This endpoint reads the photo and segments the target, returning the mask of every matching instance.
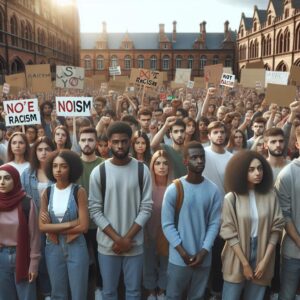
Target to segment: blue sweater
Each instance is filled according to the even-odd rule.
[[[221,194],[217,186],[206,177],[201,184],[192,184],[186,181],[184,177],[180,177],[184,192],[184,197],[179,216],[178,225],[176,229],[175,224],[175,211],[177,194],[175,183],[171,184],[167,189],[164,196],[162,208],[162,225],[163,231],[169,243],[169,262],[179,266],[186,266],[183,260],[178,253],[175,247],[182,243],[183,248],[191,255],[194,255],[203,248],[209,252],[206,256],[202,264],[203,268],[211,265],[211,249],[215,239],[219,231],[221,208]]]

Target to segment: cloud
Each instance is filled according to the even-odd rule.
[[[217,0],[217,2],[219,2],[225,5],[232,6],[237,6],[241,8],[242,9],[249,9],[254,8],[254,5],[257,5],[259,9],[266,9],[269,2],[269,0],[258,0],[260,1],[254,0],[242,0],[244,1],[238,0]]]

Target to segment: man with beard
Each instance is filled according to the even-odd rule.
[[[95,151],[97,143],[97,133],[95,128],[91,127],[83,127],[79,133],[79,144],[81,152],[81,158],[83,166],[83,172],[81,176],[78,181],[78,184],[82,185],[85,189],[89,196],[89,181],[90,175],[93,169],[100,164],[104,160],[101,158],[96,156]],[[97,227],[94,222],[90,219],[89,229],[85,236],[89,251],[90,255],[93,259],[94,263],[90,265],[89,278],[88,299],[93,299],[98,300],[102,299],[100,289],[101,280],[98,260],[97,249],[98,244],[96,238],[97,231]]]
[[[141,299],[141,288],[143,257],[143,228],[150,217],[152,209],[152,192],[150,172],[147,166],[143,165],[142,186],[141,190],[138,173],[140,163],[135,159],[129,156],[132,132],[131,128],[126,122],[114,122],[107,128],[107,136],[109,140],[109,147],[112,153],[112,158],[105,161],[99,166],[105,166],[105,190],[104,187],[103,172],[100,171],[100,167],[95,167],[90,176],[89,201],[89,210],[92,218],[98,227],[97,237],[99,262],[103,283],[103,299],[118,300],[117,289],[121,271],[123,271],[126,291],[126,299]]]
[[[182,154],[184,145],[185,131],[186,126],[182,119],[178,119],[174,116],[169,116],[166,120],[163,126],[153,138],[151,143],[151,147],[153,151],[160,149],[162,149],[166,151],[171,162],[173,168],[174,178],[178,178],[182,176],[186,175],[187,171],[186,167],[183,162],[183,156]],[[170,130],[170,137],[172,141],[172,146],[165,144],[161,143],[164,136]]]
[[[224,185],[224,181],[225,169],[229,160],[233,155],[225,149],[226,133],[226,128],[223,122],[217,121],[213,121],[208,126],[208,135],[211,145],[205,148],[206,163],[203,175],[209,179],[217,185],[221,193],[222,200],[225,195]],[[214,244],[212,252],[212,267],[211,271],[212,289],[213,299],[218,299],[221,293],[223,284],[221,254],[224,244],[223,240],[219,237],[217,237]]]
[[[217,186],[207,178],[202,175],[205,165],[205,152],[201,143],[193,141],[187,144],[184,149],[184,161],[188,171],[187,176],[179,179],[183,189],[183,199],[181,208],[178,216],[176,216],[177,196],[177,189],[175,183],[171,184],[167,189],[164,196],[162,208],[162,227],[165,235],[169,243],[169,258],[167,292],[167,299],[182,299],[183,292],[187,289],[188,299],[202,299],[208,281],[211,262],[211,250],[215,239],[219,231],[221,203],[221,195]]]

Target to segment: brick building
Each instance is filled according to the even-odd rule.
[[[79,65],[80,43],[79,16],[75,0],[70,1],[70,4],[66,7],[59,5],[59,1],[53,0],[0,0],[0,81],[3,82],[4,75],[21,72],[25,69],[25,64],[31,64],[50,63],[54,73],[56,64]]]
[[[107,79],[109,75],[108,68],[111,66],[120,66],[122,70],[122,75],[129,75],[131,67],[138,68],[143,68],[164,71],[168,72],[168,79],[170,80],[174,78],[176,68],[192,68],[192,77],[197,76],[203,76],[204,66],[206,65],[222,63],[228,67],[234,67],[235,57],[235,44],[236,34],[230,30],[228,20],[224,24],[224,32],[218,33],[212,33],[206,32],[206,22],[201,22],[199,32],[191,33],[183,33],[177,32],[177,24],[175,20],[173,23],[173,32],[169,33],[165,32],[164,24],[159,24],[159,33],[108,33],[106,23],[103,21],[103,28],[101,33],[81,33],[81,55],[80,53],[81,66],[86,69],[86,75],[103,74]]]
[[[252,17],[247,17],[242,13],[239,29],[237,42],[238,56],[238,64],[239,72],[249,62],[256,62],[262,60],[266,69],[270,70],[285,71],[289,71],[292,64],[300,65],[300,0],[270,0],[266,10],[259,9],[255,5]]]

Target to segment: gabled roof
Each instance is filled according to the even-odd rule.
[[[244,19],[245,29],[247,30],[252,28],[253,24],[253,18],[246,17],[242,18]]]
[[[283,14],[284,6],[283,1],[281,0],[270,0],[270,2],[272,2],[274,7],[276,16],[281,16]]]
[[[300,0],[292,0],[292,7],[296,9],[300,9]]]
[[[261,23],[262,23],[266,22],[267,18],[267,10],[260,10],[258,9],[256,10],[258,15],[259,21]]]
[[[135,49],[147,49],[152,50],[159,49],[159,33],[130,33],[130,38],[132,41]],[[172,42],[173,49],[178,50],[192,50],[194,43],[199,37],[200,33],[176,33],[176,42]],[[218,49],[222,48],[222,43],[224,39],[224,33],[206,33],[206,47],[211,50]],[[97,33],[81,33],[81,49],[94,49],[96,45],[97,39],[98,41],[101,34]],[[125,35],[124,33],[107,33],[108,49],[120,49],[121,44],[124,39]],[[236,32],[231,31],[232,40],[235,41],[236,39]],[[166,33],[166,35],[171,42],[172,40],[172,33]]]

